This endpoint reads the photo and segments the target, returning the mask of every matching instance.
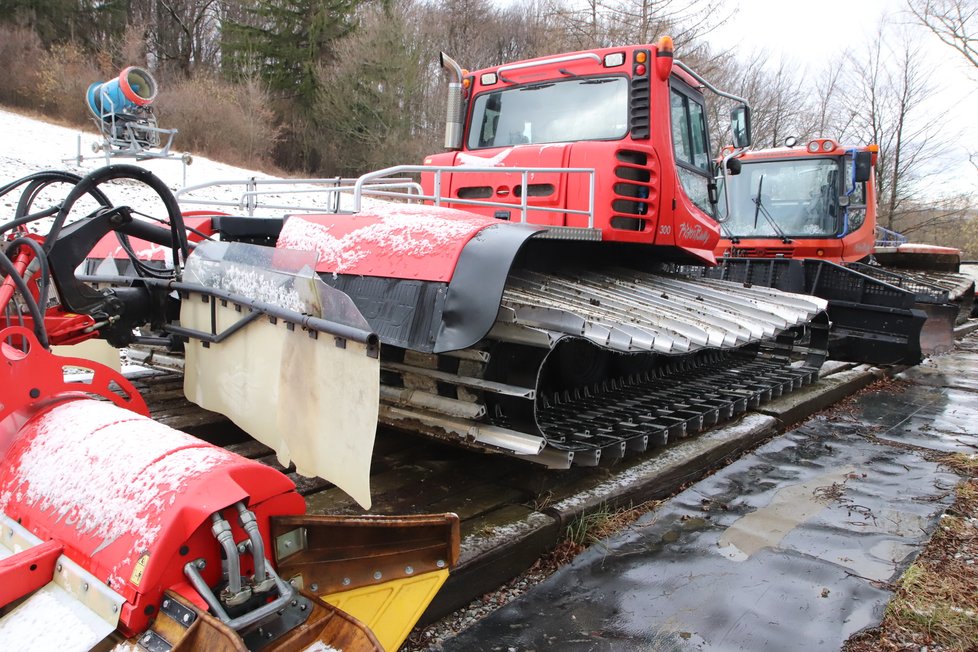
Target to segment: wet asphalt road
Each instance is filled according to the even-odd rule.
[[[942,512],[952,501],[958,477],[925,458],[921,450],[976,453],[978,444],[978,337],[971,335],[953,353],[933,359],[899,376],[910,382],[860,397],[847,409],[832,410],[779,437],[680,494],[620,534],[595,546],[531,591],[442,645],[444,650],[610,650],[837,650],[852,633],[877,624],[891,595],[886,584],[898,578],[933,533]]]

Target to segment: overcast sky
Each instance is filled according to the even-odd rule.
[[[719,47],[762,47],[774,57],[782,57],[797,64],[799,71],[815,74],[824,63],[846,49],[860,53],[875,36],[882,18],[896,25],[904,24],[921,48],[923,57],[935,68],[931,80],[935,88],[932,105],[926,113],[928,117],[947,110],[947,133],[955,133],[956,141],[942,157],[950,170],[941,183],[958,191],[978,193],[978,172],[968,160],[968,152],[978,153],[978,69],[968,64],[962,55],[940,41],[906,14],[904,0],[816,0],[802,3],[788,0],[742,0],[728,4],[737,11],[710,36]],[[918,118],[926,118],[922,110]]]

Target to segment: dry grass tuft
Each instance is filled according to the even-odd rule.
[[[954,453],[942,456],[936,460],[940,464],[944,465],[960,475],[973,478],[978,476],[978,455],[962,453]],[[968,483],[962,483],[967,485]]]

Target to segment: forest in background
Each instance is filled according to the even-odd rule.
[[[654,43],[663,33],[674,37],[677,55],[717,86],[749,99],[753,112],[755,147],[781,146],[786,138],[831,137],[846,143],[878,145],[879,223],[919,240],[962,247],[971,259],[978,258],[978,199],[975,191],[938,192],[941,171],[932,165],[934,157],[951,146],[954,138],[926,102],[935,84],[920,53],[921,30],[930,31],[947,44],[948,57],[962,55],[978,70],[974,34],[978,17],[977,0],[906,0],[906,15],[914,24],[880,24],[871,43],[852,49],[827,52],[823,68],[802,70],[764,49],[745,53],[741,43],[718,43],[713,31],[737,9],[723,0],[542,0],[505,4],[484,0],[0,0],[0,58],[7,70],[0,77],[0,103],[80,127],[92,124],[83,99],[88,84],[113,78],[126,65],[141,65],[152,71],[161,88],[154,106],[162,127],[179,129],[178,148],[233,164],[305,176],[349,176],[401,163],[414,163],[441,149],[445,110],[445,79],[437,57],[442,50],[469,69],[568,51],[633,43]],[[712,139],[717,148],[727,142],[727,106],[712,102]]]

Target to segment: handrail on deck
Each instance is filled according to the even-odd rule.
[[[341,209],[341,193],[352,193],[353,213],[362,211],[364,196],[403,200],[409,202],[428,201],[437,206],[449,205],[495,207],[509,210],[520,208],[520,223],[526,223],[529,211],[586,215],[589,229],[594,229],[595,176],[593,168],[560,168],[444,166],[400,165],[368,173],[356,178],[294,179],[262,179],[255,177],[243,180],[220,180],[188,187],[177,191],[176,198],[183,204],[232,208],[243,211],[252,216],[259,207],[269,210],[295,210],[317,212],[338,213]],[[442,193],[444,173],[520,174],[520,203],[450,197]],[[534,206],[529,203],[527,190],[531,176],[539,173],[588,174],[588,206],[586,210],[546,206]],[[236,201],[194,198],[193,193],[209,188],[244,186]],[[311,205],[268,203],[261,203],[262,198],[277,198],[285,195],[313,195],[325,197],[325,201]],[[424,194],[421,184],[413,179],[420,174],[434,174],[433,194]]]
[[[897,232],[878,225],[875,228],[875,246],[880,247],[894,247],[908,243],[908,237]]]

